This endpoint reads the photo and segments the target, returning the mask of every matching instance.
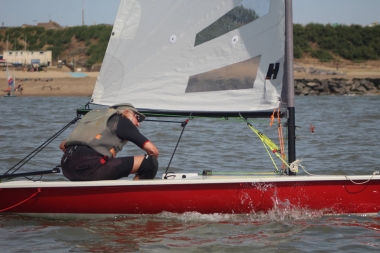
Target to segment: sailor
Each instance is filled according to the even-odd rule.
[[[79,122],[67,140],[61,143],[60,148],[64,153],[61,161],[61,165],[64,176],[72,181],[113,180],[128,176],[130,174],[136,174],[133,180],[144,179],[153,179],[157,173],[159,152],[156,146],[138,131],[141,122],[145,119],[145,115],[141,114],[132,104],[127,103],[99,109],[94,109],[87,113]],[[139,147],[148,154],[140,156],[116,157],[116,155],[129,140]]]

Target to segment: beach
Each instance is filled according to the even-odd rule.
[[[55,67],[49,67],[46,72],[27,72],[20,70],[15,70],[16,83],[15,88],[20,84],[24,85],[22,93],[16,92],[16,96],[91,96],[98,76],[100,72],[70,72],[65,68],[60,69]],[[305,72],[294,72],[294,79],[311,79],[340,78],[348,79],[361,78],[380,78],[380,67],[346,66],[342,66],[338,71],[344,73],[344,75],[315,75]],[[2,69],[0,72],[0,89],[5,94],[8,87],[6,77],[6,72]],[[307,69],[312,68],[317,68],[327,70],[334,70],[334,67],[330,67],[325,65],[321,65],[301,63],[303,67]],[[9,70],[12,76],[13,74],[13,66]]]
[[[33,72],[15,71],[16,82],[15,87],[22,83],[23,89],[22,93],[16,91],[16,95],[21,96],[91,96],[98,76],[100,72],[81,72],[80,75],[74,75],[70,72],[61,71],[52,69],[48,69],[48,72]],[[0,71],[0,87],[4,94],[7,87],[6,75],[6,71]],[[9,69],[12,76],[13,74],[13,69]]]

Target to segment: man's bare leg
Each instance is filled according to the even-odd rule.
[[[133,167],[131,173],[132,174],[136,174],[141,165],[143,160],[145,156],[134,156],[134,162]],[[136,176],[132,179],[135,180],[139,180],[139,176],[138,175],[134,175]]]

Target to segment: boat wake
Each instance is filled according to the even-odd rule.
[[[269,222],[274,221],[307,220],[319,218],[325,215],[323,210],[310,210],[306,208],[296,207],[287,202],[288,201],[283,202],[275,198],[271,198],[274,203],[274,207],[267,212],[252,212],[248,214],[224,214],[220,213],[208,214],[203,214],[196,212],[186,212],[182,214],[166,212],[163,212],[154,216],[157,218],[172,219],[176,219],[183,222],[197,222],[201,221],[206,222]]]

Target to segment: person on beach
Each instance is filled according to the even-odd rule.
[[[146,118],[131,104],[127,103],[99,109],[94,109],[86,114],[79,122],[69,137],[60,144],[60,148],[64,153],[61,162],[62,171],[64,176],[72,181],[114,180],[119,178],[126,177],[130,174],[136,174],[133,180],[146,179],[153,179],[157,173],[159,152],[156,146],[138,131],[139,124]],[[148,154],[140,156],[116,157],[116,155],[129,140],[139,147]]]
[[[18,91],[21,95],[23,90],[23,85],[21,84],[19,84],[16,89],[16,91]]]

